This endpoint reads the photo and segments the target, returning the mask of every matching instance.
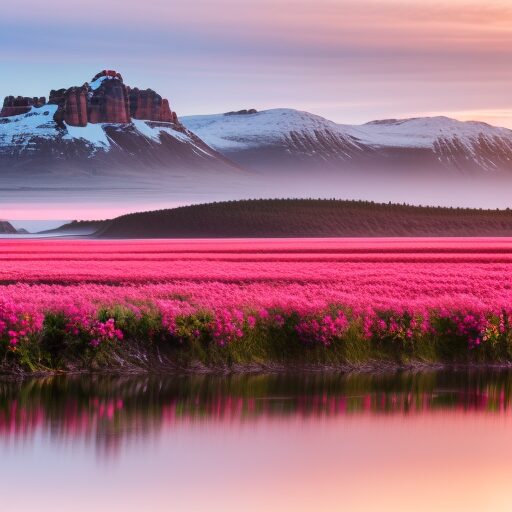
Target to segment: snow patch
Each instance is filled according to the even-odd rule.
[[[140,120],[132,118],[132,124],[135,126],[136,130],[146,137],[160,143],[160,135],[162,132],[166,133],[179,140],[183,142],[192,142],[191,138],[186,134],[178,131],[171,126],[161,126],[163,125],[152,126],[149,124],[151,121]]]
[[[135,126],[136,130],[148,138],[154,140],[158,142],[160,141],[160,129],[156,129],[148,125],[146,121],[132,118],[131,122]]]
[[[305,133],[316,137],[316,131],[339,131],[336,124],[323,118],[308,113],[290,109],[273,109],[252,114],[236,115],[227,115],[223,114],[200,116],[190,116],[182,117],[181,120],[185,126],[210,145],[219,150],[248,149],[270,144],[276,144],[280,143],[293,132]]]
[[[74,139],[80,139],[85,141],[95,147],[101,149],[105,149],[110,147],[110,142],[105,132],[102,124],[95,124],[89,123],[84,127],[79,127],[66,125],[67,134],[63,136],[63,139],[69,140]]]
[[[441,116],[437,117],[415,118],[411,119],[376,121],[359,126],[345,125],[338,125],[339,129],[344,130],[352,136],[358,138],[362,143],[375,146],[414,148],[433,148],[435,143],[440,140],[450,140],[457,139],[468,148],[472,148],[481,135],[486,138],[501,137],[512,138],[512,131],[507,129],[494,127],[484,123],[472,121],[464,122]]]
[[[305,112],[289,109],[273,109],[252,114],[240,115],[227,115],[223,114],[199,116],[186,116],[181,118],[183,124],[211,146],[220,151],[240,150],[280,144],[287,140],[292,132],[318,138],[319,133],[334,135],[355,146],[414,148],[429,148],[435,151],[435,144],[456,141],[473,153],[482,136],[490,146],[494,146],[496,138],[512,141],[512,130],[496,127],[480,122],[463,122],[445,117],[439,117],[376,121],[362,125],[349,125],[337,124],[321,117]]]
[[[101,76],[95,80],[90,83],[89,86],[92,91],[95,91],[101,86],[104,81],[109,80],[117,79],[118,78],[107,76]]]
[[[70,140],[77,139],[84,140],[96,148],[108,148],[110,144],[101,124],[89,124],[85,127],[77,127],[66,125],[66,131],[60,130],[57,126],[53,118],[57,110],[57,105],[45,105],[39,108],[33,107],[28,113],[16,116],[0,119],[0,145],[6,148],[13,147],[25,150],[30,150],[35,138],[40,139],[57,139]]]
[[[19,148],[28,149],[32,136],[49,139],[58,136],[53,117],[57,109],[57,105],[45,105],[41,107],[32,107],[28,113],[0,119],[0,146],[15,146]]]

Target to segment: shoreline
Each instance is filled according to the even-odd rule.
[[[479,371],[505,371],[512,370],[512,362],[448,363],[416,361],[412,361],[405,363],[389,361],[373,361],[362,364],[323,364],[293,363],[289,364],[281,363],[257,363],[209,366],[199,362],[192,363],[187,366],[169,364],[146,367],[131,365],[126,367],[53,369],[32,371],[28,371],[21,368],[12,368],[11,371],[0,368],[0,380],[22,380],[34,378],[63,377],[98,376],[130,377],[147,376],[184,377],[204,376],[221,377],[263,375],[297,375],[301,374],[378,375],[405,373],[452,372]]]

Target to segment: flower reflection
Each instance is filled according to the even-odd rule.
[[[93,444],[101,455],[115,454],[123,443],[158,435],[179,425],[214,423],[256,422],[265,420],[284,421],[290,419],[309,420],[357,415],[418,415],[440,411],[449,411],[506,414],[512,405],[512,371],[460,371],[456,372],[406,373],[390,375],[346,375],[326,374],[231,376],[218,377],[212,376],[124,377],[102,376],[57,377],[14,382],[0,381],[0,444],[24,442],[42,434],[61,444],[79,442]]]

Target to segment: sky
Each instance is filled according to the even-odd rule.
[[[115,69],[123,74],[127,84],[144,88],[151,87],[170,100],[178,115],[215,113],[238,109],[287,107],[306,110],[342,123],[360,123],[375,119],[435,115],[448,115],[462,120],[475,119],[512,127],[512,2],[508,0],[176,0],[18,0],[3,4],[0,17],[0,95],[48,96],[50,89],[82,84],[103,68]]]
[[[2,4],[0,15],[0,98],[7,95],[48,96],[49,90],[83,84],[104,68],[121,71],[128,86],[152,89],[168,99],[178,115],[208,114],[243,109],[293,108],[308,111],[341,123],[362,123],[377,119],[443,115],[463,120],[478,120],[512,128],[512,0],[104,0],[19,0]],[[66,207],[43,208],[37,203],[26,204],[13,199],[2,209],[4,215],[28,225],[27,219],[75,219],[76,201]],[[125,212],[103,206],[100,214],[92,203],[89,210],[82,204],[80,218],[107,217]]]

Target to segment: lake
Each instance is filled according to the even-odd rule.
[[[403,373],[388,375],[336,374],[128,377],[106,376],[61,377],[0,382],[0,497],[2,510],[31,511],[210,511],[353,511],[512,510],[512,372],[501,370],[473,371],[461,370],[447,372]]]

